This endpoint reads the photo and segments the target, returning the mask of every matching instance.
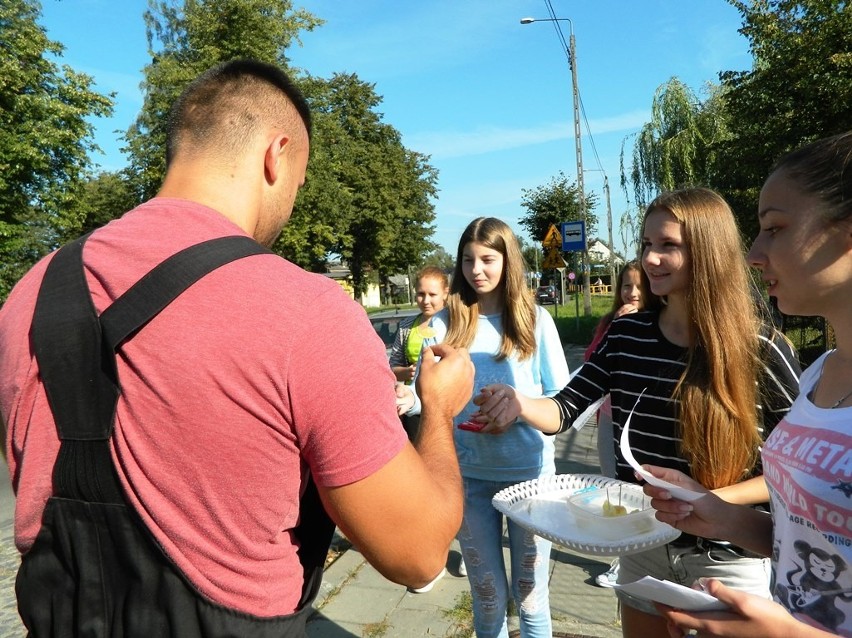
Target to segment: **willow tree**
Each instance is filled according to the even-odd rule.
[[[651,121],[646,123],[635,136],[628,166],[625,162],[626,146],[630,137],[624,140],[620,156],[621,184],[628,197],[632,194],[635,205],[642,209],[660,192],[692,185],[705,185],[710,182],[715,169],[714,145],[724,137],[727,126],[725,113],[718,88],[708,87],[710,97],[702,102],[690,88],[676,77],[657,88],[652,102]]]
[[[636,258],[640,255],[641,246],[641,242],[639,220],[639,216],[628,211],[624,211],[620,217],[619,228],[620,237],[625,248],[625,258],[629,261]]]

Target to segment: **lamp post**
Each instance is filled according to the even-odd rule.
[[[520,20],[520,24],[529,24],[535,22],[556,22],[565,21],[569,22],[569,41],[568,52],[572,81],[575,148],[577,171],[577,182],[579,194],[579,203],[582,219],[586,220],[586,202],[584,186],[582,150],[580,119],[579,94],[577,75],[576,52],[573,22],[570,18],[551,18],[541,19],[526,17]],[[584,264],[583,272],[584,296],[584,315],[591,316],[590,278],[587,242],[583,252]]]

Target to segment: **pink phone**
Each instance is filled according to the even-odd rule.
[[[459,424],[457,429],[475,432],[479,432],[485,427],[486,423],[470,420]]]

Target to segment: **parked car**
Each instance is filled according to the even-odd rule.
[[[536,293],[536,299],[538,303],[543,304],[549,304],[547,303],[557,304],[561,303],[561,297],[559,289],[553,285],[547,285],[545,286],[538,286]]]
[[[390,357],[392,349],[399,327],[399,323],[407,317],[418,314],[417,309],[410,310],[388,311],[370,315],[370,320],[375,330],[385,344],[388,357]]]

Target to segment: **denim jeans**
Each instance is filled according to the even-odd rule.
[[[507,609],[509,597],[509,587],[503,550],[503,516],[491,504],[492,497],[499,491],[516,482],[497,482],[464,478],[464,513],[462,526],[457,537],[467,570],[472,596],[475,634],[479,638],[508,638]],[[511,569],[511,592],[519,612],[520,630],[522,638],[552,638],[552,627],[549,602],[549,565],[551,542],[530,533],[509,520],[508,527]]]

